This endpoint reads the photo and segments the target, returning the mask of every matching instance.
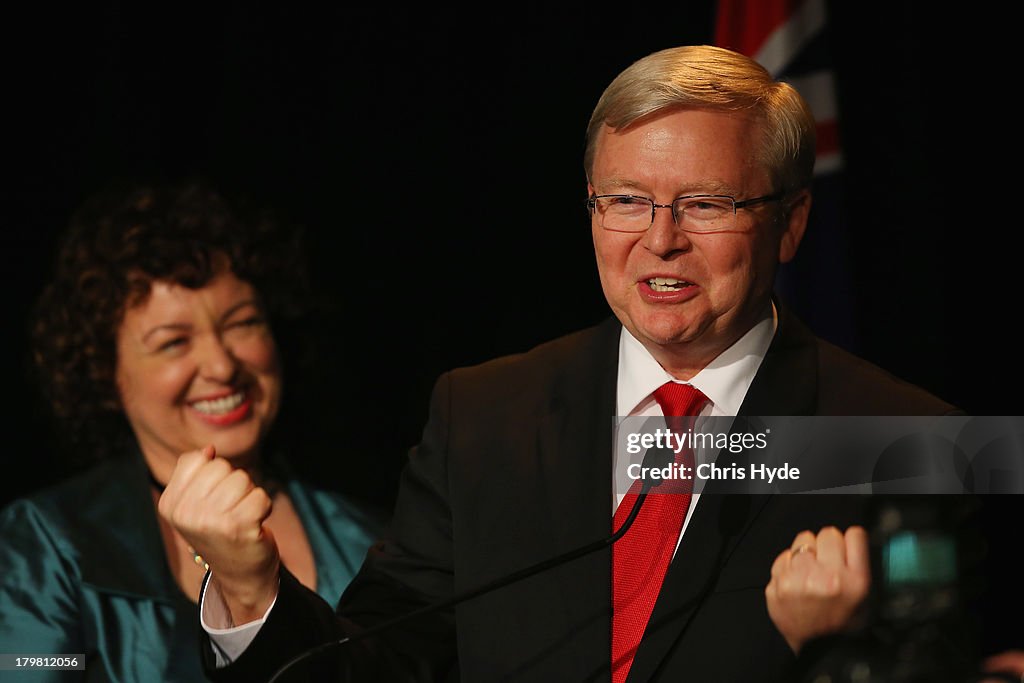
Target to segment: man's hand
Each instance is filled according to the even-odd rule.
[[[215,581],[236,625],[240,625],[263,616],[277,594],[280,560],[278,549],[271,532],[263,524],[273,510],[271,500],[262,488],[256,487],[246,471],[234,468],[226,459],[216,457],[214,446],[208,446],[202,450],[183,454],[178,460],[170,481],[159,501],[158,511],[209,563]]]
[[[854,526],[843,533],[834,527],[825,527],[817,535],[807,530],[797,535],[790,549],[783,551],[773,564],[770,581],[765,590],[768,612],[773,622],[793,651],[798,652],[807,641],[819,636],[840,631],[850,626],[868,593],[870,582],[870,567],[867,532],[862,528]]]

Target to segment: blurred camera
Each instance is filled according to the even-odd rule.
[[[803,683],[965,683],[978,680],[973,625],[966,605],[981,589],[980,569],[983,550],[975,525],[976,501],[967,495],[884,495],[871,497],[868,502],[868,524],[872,571],[872,590],[859,626],[850,632],[831,636],[807,644],[798,660],[794,680]]]

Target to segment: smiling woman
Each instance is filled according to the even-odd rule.
[[[147,300],[126,311],[117,333],[117,385],[123,409],[154,475],[160,481],[167,481],[179,454],[213,442],[222,456],[247,469],[258,466],[258,447],[277,414],[281,390],[281,373],[274,341],[267,318],[252,286],[236,277],[225,262],[214,267],[216,273],[203,288],[193,289],[163,281],[154,282]]]
[[[359,566],[380,525],[376,516],[335,492],[314,487],[297,478],[269,442],[281,403],[283,370],[273,328],[302,315],[308,296],[299,235],[261,213],[245,213],[209,189],[188,184],[180,187],[133,187],[95,197],[74,217],[59,254],[55,277],[39,299],[33,333],[34,356],[42,385],[75,453],[93,460],[90,471],[12,504],[0,513],[0,640],[6,653],[84,654],[85,668],[80,680],[191,681],[203,679],[195,643],[199,621],[195,604],[206,569],[205,561],[156,514],[156,503],[181,454],[211,445],[235,470],[244,470],[260,488],[270,511],[263,525],[277,541],[284,562],[303,583],[335,602]]]

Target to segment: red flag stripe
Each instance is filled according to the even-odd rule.
[[[826,11],[824,0],[805,0],[792,7],[792,11],[783,24],[775,28],[756,52],[752,56],[774,76],[778,77],[784,74],[794,58],[807,43],[811,39],[822,31],[826,22]]]
[[[839,129],[836,120],[819,121],[816,124],[816,155],[820,157],[836,153],[840,151],[840,146]]]
[[[729,48],[752,57],[758,53],[770,35],[783,25],[796,10],[802,0],[780,0],[753,2],[746,0],[719,0],[717,14],[715,36],[715,44],[719,46]]]

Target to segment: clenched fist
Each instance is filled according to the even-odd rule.
[[[868,594],[870,583],[870,564],[867,532],[861,527],[854,526],[844,533],[834,527],[823,528],[817,535],[807,530],[797,535],[791,547],[781,553],[773,564],[770,581],[765,591],[769,616],[794,652],[798,652],[805,643],[816,637],[843,630],[851,625]]]
[[[159,501],[159,512],[192,546],[209,563],[212,575],[236,626],[262,617],[276,596],[280,563],[280,556],[272,533],[263,524],[272,511],[272,501],[265,491],[254,484],[247,471],[235,468],[225,459],[216,457],[212,444],[200,451],[189,452],[179,457],[170,481]]]

